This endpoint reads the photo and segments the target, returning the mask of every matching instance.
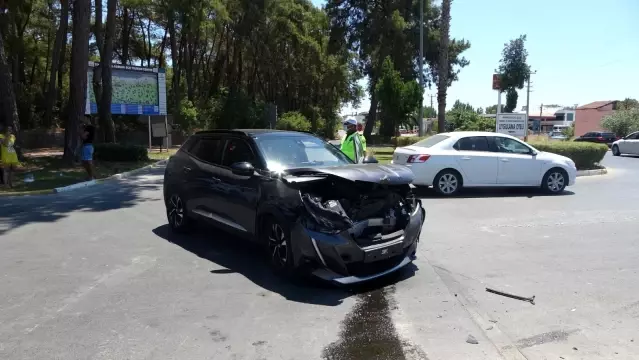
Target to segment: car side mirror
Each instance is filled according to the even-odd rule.
[[[533,150],[532,149],[530,154],[533,156],[537,156],[538,154],[538,152]]]
[[[367,164],[374,164],[378,163],[378,160],[373,156],[367,156],[363,159],[362,163]]]
[[[252,176],[254,173],[255,169],[253,165],[249,162],[236,162],[238,163],[233,163],[231,166],[232,173],[236,175],[243,176]]]

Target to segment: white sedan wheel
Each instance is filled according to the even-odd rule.
[[[452,171],[445,171],[437,175],[434,183],[434,187],[437,192],[443,195],[449,196],[453,195],[458,192],[461,185],[459,175]]]

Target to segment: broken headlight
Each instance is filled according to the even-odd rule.
[[[328,233],[337,233],[347,229],[353,226],[353,222],[348,216],[338,200],[328,200],[323,202],[321,198],[307,194],[302,194],[301,199],[308,216],[304,217],[305,225],[313,230]]]

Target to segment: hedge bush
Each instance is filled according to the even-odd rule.
[[[573,160],[578,170],[594,169],[604,157],[608,150],[607,145],[581,142],[561,141],[553,141],[551,142],[533,142],[529,144],[539,150],[565,156]]]
[[[398,137],[394,137],[390,140],[392,140],[392,144],[399,147],[411,145],[428,137],[428,136],[423,137],[415,136],[400,136]]]
[[[94,159],[102,161],[132,162],[139,161],[149,161],[147,150],[144,146],[134,145],[127,145],[108,143],[106,144],[94,144]]]

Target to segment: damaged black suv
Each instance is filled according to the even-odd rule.
[[[323,279],[343,284],[350,284],[372,279],[402,268],[413,260],[425,216],[420,200],[414,197],[411,188],[413,174],[409,168],[399,165],[381,165],[371,158],[356,164],[334,146],[310,134],[297,132],[268,130],[216,130],[197,133],[189,138],[177,153],[168,161],[164,181],[164,196],[169,224],[174,232],[187,232],[195,221],[205,221],[257,242],[265,247],[271,264],[277,272],[287,275],[312,274]]]

